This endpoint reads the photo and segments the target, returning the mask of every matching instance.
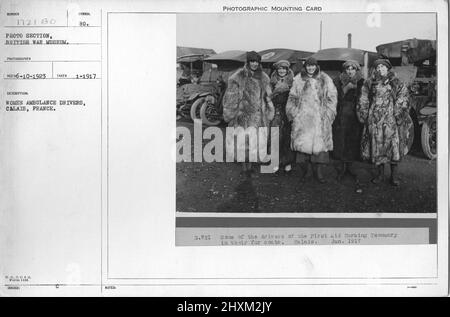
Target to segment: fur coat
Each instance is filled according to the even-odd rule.
[[[356,108],[364,81],[360,71],[357,71],[355,75],[351,79],[345,71],[334,81],[338,94],[337,114],[333,126],[333,154],[334,158],[344,161],[354,161],[360,159],[360,144],[361,140],[362,126],[357,117]],[[349,83],[353,84],[353,89],[348,86]]]
[[[296,151],[308,154],[318,154],[321,152],[327,152],[333,150],[332,129],[332,124],[336,115],[337,93],[336,89],[331,78],[317,67],[317,71],[310,78],[304,69],[294,78],[293,87],[291,88],[286,108],[286,113],[289,120],[292,121],[291,142],[291,148]]]
[[[361,154],[363,159],[370,160],[375,164],[380,164],[400,161],[403,155],[407,154],[408,148],[409,131],[413,124],[409,114],[408,89],[391,70],[386,77],[382,77],[374,73],[363,85],[357,109],[357,114],[360,121],[364,126],[361,143]]]
[[[286,91],[289,91],[293,84],[294,72],[290,69],[288,69],[288,73],[283,77],[280,77],[277,72],[277,70],[275,70],[272,74],[270,79],[270,83],[272,88],[272,96],[277,96],[275,95],[281,94]]]
[[[244,128],[236,130],[235,135],[239,138],[246,128],[251,127],[257,128],[262,127],[268,127],[274,115],[274,108],[272,103],[269,98],[272,94],[269,76],[264,73],[260,67],[254,72],[250,70],[247,64],[229,77],[227,87],[223,99],[223,117],[230,127],[239,127]],[[254,145],[262,147],[267,146],[267,134],[262,131],[257,137],[257,139],[250,135],[250,140],[244,144],[237,144],[237,150],[243,150],[250,151],[254,156],[258,150]],[[230,140],[227,139],[227,151],[236,147],[228,144]]]
[[[272,100],[275,110],[274,118],[271,122],[271,127],[279,127],[279,162],[280,166],[285,166],[295,162],[295,153],[291,149],[291,124],[288,120],[286,114],[286,105],[290,90],[293,84],[294,73],[289,69],[287,74],[282,77],[278,75],[277,70],[274,71],[271,77],[272,96]]]

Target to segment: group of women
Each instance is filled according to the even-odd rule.
[[[224,96],[224,117],[231,127],[251,127],[279,127],[279,155],[280,163],[277,174],[283,170],[288,174],[292,169],[292,164],[299,166],[300,176],[304,180],[310,163],[315,177],[321,184],[326,182],[323,172],[323,166],[329,162],[329,154],[332,150],[333,157],[339,161],[338,177],[339,181],[347,174],[358,180],[352,163],[361,159],[370,161],[375,167],[376,174],[371,182],[378,183],[384,181],[384,167],[389,163],[391,172],[390,183],[395,186],[399,186],[398,171],[398,164],[407,151],[407,141],[412,121],[409,115],[408,88],[396,77],[389,60],[381,58],[375,61],[369,78],[364,81],[359,63],[350,59],[344,63],[342,74],[333,80],[325,73],[321,71],[317,61],[312,58],[306,60],[300,73],[295,76],[288,61],[283,60],[274,64],[275,69],[270,78],[261,69],[261,56],[255,52],[248,52],[246,65],[230,77],[227,90]],[[250,176],[252,172],[251,162],[243,163],[245,173]]]

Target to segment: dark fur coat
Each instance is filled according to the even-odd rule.
[[[272,94],[269,77],[260,68],[254,72],[250,70],[247,64],[229,77],[227,87],[223,99],[223,117],[230,127],[239,127],[244,128],[235,130],[238,137],[242,134],[246,133],[243,129],[250,127],[258,128],[259,127],[268,127],[274,115],[274,107],[272,103],[267,101]],[[249,142],[237,145],[237,150],[248,150],[250,155],[256,155],[258,150],[255,145],[263,147],[267,145],[267,136],[262,129],[257,137],[251,136]],[[227,144],[227,150],[234,150],[234,146]],[[227,142],[232,141],[227,138]]]
[[[360,156],[360,146],[362,129],[362,125],[357,118],[356,109],[364,81],[360,72],[358,71],[353,78],[350,78],[345,71],[338,77],[334,81],[338,94],[337,114],[333,126],[333,141],[334,145],[333,152],[333,157],[343,161],[352,161],[359,160]]]

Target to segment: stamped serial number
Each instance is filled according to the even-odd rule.
[[[6,74],[6,78],[15,79],[43,79],[47,78],[46,74],[44,73],[16,73],[12,74]]]
[[[16,21],[16,25],[19,26],[36,26],[55,25],[56,23],[56,19],[51,18],[47,18],[43,17],[45,18],[26,19],[17,19]]]

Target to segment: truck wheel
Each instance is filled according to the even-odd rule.
[[[421,139],[421,143],[423,151],[427,158],[431,160],[435,159],[437,156],[437,135],[436,122],[436,118],[426,121],[422,124]]]
[[[190,119],[190,110],[186,105],[182,105],[179,110],[179,114],[184,118],[186,119]]]
[[[212,104],[208,102],[205,102],[202,106],[200,111],[200,115],[203,123],[204,123],[210,126],[214,126],[218,125],[221,121],[221,115],[217,112],[216,107]]]
[[[192,120],[192,121],[199,120],[200,118],[200,110],[205,100],[204,96],[200,98],[198,98],[192,105],[190,111],[190,116]]]
[[[410,111],[410,116],[413,122],[414,127],[413,130],[414,133],[413,144],[412,144],[410,149],[409,150],[410,152],[414,150],[415,151],[420,150],[421,148],[420,141],[421,143],[420,137],[419,137],[421,133],[421,127],[418,121],[417,116],[414,110],[412,108]]]

